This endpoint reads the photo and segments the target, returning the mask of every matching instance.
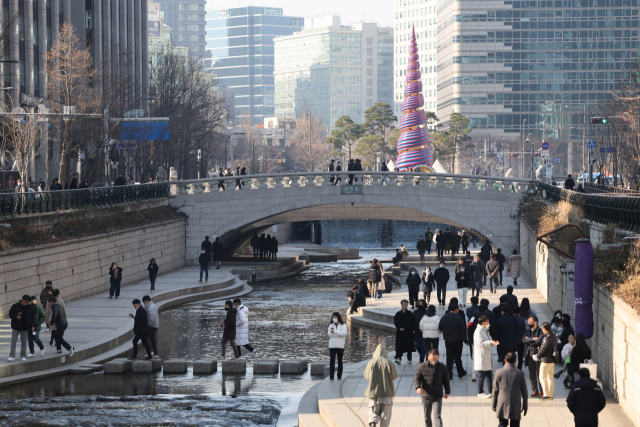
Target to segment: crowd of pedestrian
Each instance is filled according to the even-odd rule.
[[[262,261],[277,261],[278,245],[277,237],[262,233],[259,237],[257,232],[255,232],[250,241],[250,245],[253,250],[254,259],[258,259]]]

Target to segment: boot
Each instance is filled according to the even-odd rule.
[[[564,371],[560,371],[554,374],[554,378],[559,379],[563,372]]]

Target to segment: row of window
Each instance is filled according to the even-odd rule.
[[[293,34],[296,30],[296,29],[290,26],[257,25],[252,27],[246,26],[229,28],[215,29],[207,29],[207,39],[234,37],[252,35],[263,35],[284,36]]]
[[[533,0],[531,1],[505,1],[504,5],[511,5],[513,9],[536,9],[540,10],[550,8],[566,9],[575,8],[602,8],[625,7],[636,7],[640,6],[640,0],[541,0],[539,1]],[[438,6],[438,13],[444,11],[449,5],[455,1],[462,1],[460,0],[446,0]],[[474,0],[461,0],[464,1],[476,1]]]
[[[271,16],[267,15],[261,16],[247,16],[228,18],[219,18],[212,12],[208,12],[206,18],[207,29],[234,27],[252,25],[267,25],[290,26],[296,29],[304,26],[304,18],[281,16]]]
[[[512,47],[513,50],[594,50],[599,49],[603,50],[607,49],[611,50],[622,49],[635,49],[640,48],[640,44],[637,40],[629,41],[592,41],[570,42],[541,42],[519,43],[505,43],[504,47]],[[467,43],[455,38],[451,38],[438,47],[438,52],[442,51],[452,44]],[[476,39],[475,41],[480,43],[489,42],[504,42],[504,40],[496,39],[488,39],[484,40]]]

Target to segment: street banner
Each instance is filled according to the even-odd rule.
[[[593,248],[589,239],[581,238],[576,241],[574,283],[575,305],[575,330],[577,334],[583,334],[586,340],[593,336],[594,328],[593,312],[592,308],[593,304],[593,269],[594,265]]]
[[[160,38],[160,3],[154,3],[148,2],[148,38]]]

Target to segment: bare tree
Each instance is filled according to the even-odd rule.
[[[10,161],[15,164],[20,176],[24,181],[28,174],[28,170],[35,156],[38,156],[42,150],[42,138],[44,134],[44,123],[37,120],[33,109],[26,110],[26,115],[2,115],[0,121],[3,127],[4,138],[9,141],[7,153]]]
[[[320,118],[305,114],[296,119],[294,136],[292,142],[295,161],[299,164],[303,166],[306,171],[311,172],[318,169],[323,169],[324,164],[330,154],[331,146],[325,142],[326,133],[324,124]]]

